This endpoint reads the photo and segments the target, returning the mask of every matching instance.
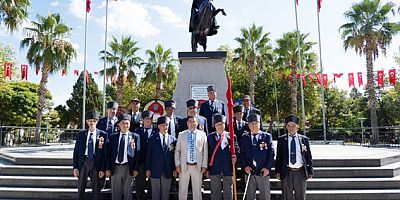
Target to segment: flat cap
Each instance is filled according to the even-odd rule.
[[[213,85],[211,85],[207,87],[207,92],[216,91],[216,87]]]
[[[173,100],[167,100],[164,102],[165,108],[176,108],[176,102]]]
[[[285,118],[285,123],[287,124],[289,122],[293,122],[297,124],[299,123],[299,118],[295,115],[292,114],[288,116]]]
[[[85,118],[86,120],[91,119],[96,119],[98,120],[100,116],[100,113],[95,111],[96,110],[91,110],[93,111],[87,111],[85,114]]]
[[[243,100],[251,100],[250,96],[248,95],[244,95],[242,99]]]
[[[140,103],[140,100],[138,98],[134,97],[131,99],[131,103],[134,102]]]
[[[197,100],[191,99],[187,101],[186,102],[187,108],[188,108],[193,106],[198,107],[198,103]]]
[[[158,118],[157,121],[157,125],[164,124],[169,124],[170,122],[170,118],[166,116],[162,116]]]
[[[107,103],[107,109],[114,108],[114,109],[118,109],[118,103],[114,101],[111,101]]]
[[[255,122],[259,122],[260,120],[260,115],[255,114],[251,114],[247,117],[248,123]]]
[[[215,124],[221,122],[226,123],[226,117],[223,115],[217,114],[213,116],[213,124],[215,127]]]
[[[127,113],[124,113],[118,116],[119,121],[127,120],[131,121],[131,115]]]
[[[152,118],[154,113],[155,112],[153,112],[149,110],[146,110],[141,113],[142,119],[148,118]]]
[[[233,108],[233,112],[235,113],[240,112],[244,112],[244,107],[242,105],[238,105],[234,107]]]

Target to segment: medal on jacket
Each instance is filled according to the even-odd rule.
[[[168,147],[169,152],[170,151],[174,151],[174,145],[171,143]]]
[[[133,150],[135,149],[135,140],[130,136],[129,135],[130,140],[130,144]]]
[[[102,149],[104,142],[104,137],[101,137],[99,138],[98,149]]]
[[[264,141],[260,143],[260,150],[266,149],[265,150],[268,148],[266,143]]]
[[[300,138],[299,137],[299,141],[301,145],[301,148],[302,152],[307,152],[307,148],[305,144],[304,144],[302,139]]]

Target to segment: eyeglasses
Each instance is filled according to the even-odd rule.
[[[196,109],[198,107],[192,106],[187,109]]]

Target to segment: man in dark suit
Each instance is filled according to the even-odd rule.
[[[241,144],[241,139],[243,134],[247,132],[250,132],[250,130],[247,122],[243,120],[243,114],[244,108],[242,105],[238,105],[234,107],[233,108],[234,116],[234,120],[233,124],[234,130],[235,135],[237,136],[239,145]]]
[[[142,120],[141,113],[139,110],[140,108],[140,103],[139,99],[138,99],[134,97],[134,98],[131,99],[131,108],[130,115],[132,116],[131,123],[129,131],[132,132],[133,132],[138,128],[140,127],[141,123],[141,118]]]
[[[95,111],[90,111],[85,114],[86,118],[86,122],[89,128],[78,133],[78,136],[75,145],[73,155],[73,175],[78,178],[78,199],[85,199],[84,197],[87,181],[88,176],[90,177],[93,195],[92,199],[99,199],[99,194],[100,188],[98,184],[98,179],[103,177],[106,166],[106,162],[105,164],[107,153],[108,135],[104,132],[98,129],[96,129],[96,125],[99,119],[99,114]]]
[[[168,125],[170,121],[169,117],[165,116],[157,118],[157,124],[159,131],[158,133],[152,135],[149,142],[147,146],[146,161],[146,175],[149,179],[151,176],[152,200],[168,200],[171,183],[171,179],[176,176],[174,156],[176,141],[177,141],[175,137],[168,134]]]
[[[283,200],[306,200],[306,195],[307,179],[312,178],[313,173],[312,158],[311,151],[308,138],[297,133],[299,126],[298,127],[299,118],[294,115],[290,115],[285,118],[286,127],[288,131],[288,134],[283,135],[278,138],[277,149],[277,154],[275,166],[275,171],[277,179],[281,180]],[[295,194],[293,196],[293,190]]]
[[[168,134],[173,136],[176,138],[178,138],[179,130],[179,124],[182,118],[179,116],[175,115],[176,103],[174,100],[168,100],[164,102],[166,114],[166,116],[170,118],[170,122],[168,128]]]
[[[212,123],[212,119],[213,115],[218,114],[225,115],[225,106],[224,102],[217,100],[217,93],[215,85],[211,85],[207,87],[208,96],[209,100],[202,103],[200,107],[200,111],[199,115],[204,117],[207,119],[208,125],[208,129],[209,133],[211,133],[215,131],[215,129]]]
[[[109,135],[113,134],[113,133],[118,131],[118,124],[117,126],[118,119],[116,116],[118,109],[118,103],[114,101],[111,101],[107,103],[107,116],[101,118],[97,124],[96,128],[101,130],[105,132]]]
[[[145,199],[147,195],[146,196],[145,190],[146,188],[150,189],[150,185],[149,181],[146,181],[146,172],[145,168],[146,156],[146,150],[150,137],[154,134],[158,134],[158,130],[157,129],[152,127],[153,117],[154,112],[153,112],[149,110],[144,110],[141,114],[143,126],[136,129],[135,131],[140,137],[142,146],[141,147],[141,154],[139,170],[139,174],[137,178],[135,179],[136,195],[138,199]]]
[[[260,130],[260,116],[255,114],[250,114],[248,118],[250,133],[246,134],[242,136],[242,143],[240,147],[241,153],[242,164],[244,168],[247,175],[246,180],[249,180],[247,192],[246,197],[248,199],[255,199],[257,187],[259,189],[260,195],[260,199],[265,200],[270,200],[270,184],[269,177],[275,154],[274,151],[271,134]]]
[[[186,102],[187,108],[187,115],[192,117],[196,117],[197,118],[197,122],[198,124],[197,129],[202,131],[206,133],[207,135],[209,134],[208,129],[208,122],[206,118],[202,116],[199,116],[197,111],[198,107],[198,101],[193,99],[191,99]],[[179,124],[179,133],[188,129],[187,120],[188,122],[188,117],[186,117],[181,120]]]
[[[131,115],[124,113],[119,118],[119,125],[120,131],[113,134],[109,137],[109,148],[106,165],[106,176],[111,176],[112,188],[112,199],[115,200],[132,200],[132,190],[133,180],[138,174],[140,159],[141,144],[140,143],[140,136],[137,134],[129,131]]]
[[[235,148],[235,155],[232,155],[230,149],[230,133],[225,131],[226,117],[219,114],[213,115],[213,120],[216,131],[211,134],[207,136],[208,146],[208,162],[209,160],[208,170],[206,176],[210,178],[211,186],[211,200],[233,200],[233,164],[235,164],[237,160],[237,156],[236,156],[239,152],[239,148],[236,136],[234,136]],[[221,189],[221,179],[223,180],[222,184],[223,186]]]
[[[247,119],[250,114],[256,114],[260,116],[260,130],[263,130],[262,120],[262,116],[261,111],[254,107],[251,103],[251,99],[249,95],[244,95],[242,99],[242,104],[244,108],[243,118],[241,118],[245,121],[248,121],[248,119]]]

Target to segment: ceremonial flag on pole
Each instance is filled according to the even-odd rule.
[[[354,87],[355,87],[354,82],[354,74],[352,73],[348,73],[348,75],[349,87],[353,86]]]
[[[378,86],[383,87],[384,87],[384,70],[379,70],[377,71],[378,75]]]
[[[343,74],[344,73],[334,73],[334,83],[336,83],[336,78],[340,78]]]
[[[322,0],[318,0],[317,2],[318,6],[318,10],[319,12],[321,8]]]
[[[394,85],[396,85],[396,70],[394,69],[390,69],[389,72],[389,79],[390,85],[396,86]]]
[[[358,78],[359,88],[362,84],[363,86],[362,72],[357,72]]]
[[[299,4],[298,0],[296,0],[296,4],[299,5]]]
[[[25,80],[23,79],[27,80],[28,72],[28,65],[24,64],[21,64],[21,80]]]
[[[12,63],[10,62],[5,62],[4,67],[4,81],[8,76],[11,81],[12,67]]]
[[[86,12],[89,13],[91,9],[91,6],[90,8],[91,4],[91,0],[86,0]]]

